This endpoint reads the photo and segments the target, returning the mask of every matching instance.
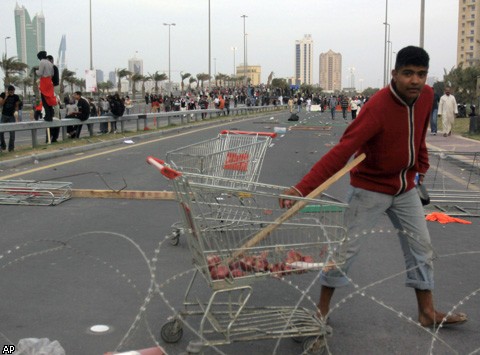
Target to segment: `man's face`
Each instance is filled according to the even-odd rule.
[[[8,91],[8,95],[14,95],[15,94],[15,90],[8,90],[7,93]]]
[[[74,92],[73,97],[74,99],[78,101],[80,97],[80,95],[79,95],[75,93]]]
[[[392,71],[393,80],[396,85],[397,92],[408,104],[412,103],[418,97],[426,82],[428,72],[428,68],[423,66],[418,66],[411,65],[402,67],[397,70]]]
[[[451,89],[450,88],[446,88],[445,91],[445,93],[448,97],[451,93]]]

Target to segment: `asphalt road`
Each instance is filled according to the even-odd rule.
[[[183,239],[176,248],[169,243],[170,226],[180,218],[174,201],[73,198],[57,206],[0,206],[1,225],[0,252],[0,344],[16,344],[22,338],[46,338],[59,341],[68,354],[81,355],[148,348],[160,344],[168,354],[181,354],[191,340],[195,340],[200,317],[187,317],[182,339],[176,344],[165,344],[158,334],[169,316],[182,307],[183,298],[192,273],[191,255]],[[327,338],[327,354],[472,354],[480,352],[480,280],[478,276],[480,248],[478,218],[470,218],[472,225],[429,223],[433,243],[437,253],[435,298],[439,309],[446,311],[461,311],[469,314],[469,321],[462,326],[434,331],[423,328],[416,323],[416,304],[413,290],[404,287],[404,264],[401,250],[395,234],[386,217],[374,231],[366,233],[363,249],[351,273],[352,285],[338,290],[335,295],[331,323],[333,334]],[[274,115],[198,128],[152,139],[49,160],[0,172],[0,178],[73,182],[74,189],[172,190],[172,185],[144,161],[149,154],[163,159],[167,151],[216,136],[221,129],[272,131],[275,127],[292,125],[284,114]],[[338,114],[331,130],[291,130],[275,139],[266,154],[260,181],[287,186],[294,184],[339,138],[346,125]],[[284,282],[274,279],[254,283],[250,306],[291,305],[303,299],[302,305],[313,310],[319,291],[315,273],[289,276]],[[245,342],[205,349],[205,354],[302,354],[302,346],[289,339]],[[308,126],[329,121],[326,114],[302,113],[301,119],[308,118]],[[343,200],[348,181],[344,178],[327,191]],[[194,295],[208,298],[212,290],[200,282]],[[90,330],[93,325],[108,325],[109,331],[97,333]]]

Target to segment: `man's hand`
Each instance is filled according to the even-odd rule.
[[[288,209],[292,207],[296,202],[295,200],[281,198],[280,197],[279,202],[281,208],[286,208]],[[283,195],[287,195],[291,196],[302,197],[301,193],[295,188],[293,187],[291,187],[289,188],[283,192]]]

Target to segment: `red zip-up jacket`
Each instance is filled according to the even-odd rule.
[[[395,91],[393,83],[378,92],[362,107],[359,115],[348,127],[341,138],[339,143],[320,159],[295,187],[305,196],[342,168],[353,155],[357,156],[362,153],[366,153],[366,159],[350,171],[350,182],[352,186],[368,190],[391,195],[399,195],[415,187],[414,179],[417,172],[422,175],[426,173],[429,167],[427,150],[425,141],[433,100],[433,91],[431,87],[425,85],[419,96],[411,106],[404,102]]]

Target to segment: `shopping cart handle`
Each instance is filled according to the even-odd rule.
[[[152,165],[158,169],[161,173],[163,175],[167,178],[171,180],[172,180],[182,175],[181,173],[165,165],[165,161],[162,160],[158,158],[152,156],[148,156],[146,160],[148,164]]]
[[[230,134],[249,135],[265,136],[269,137],[274,138],[277,136],[277,133],[267,132],[262,132],[248,131],[228,130],[223,130],[219,133],[222,134]]]

